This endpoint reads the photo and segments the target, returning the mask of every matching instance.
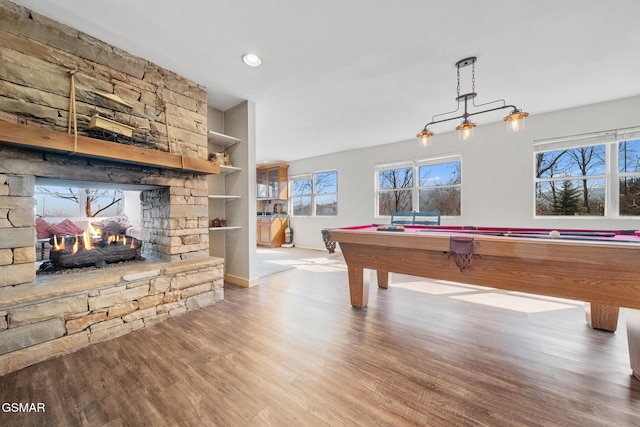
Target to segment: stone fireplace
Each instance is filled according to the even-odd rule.
[[[206,175],[102,160],[22,148],[0,142],[0,375],[7,373],[39,361],[130,332],[176,315],[223,300],[223,259],[208,257],[208,229]],[[141,190],[142,222],[142,241],[149,260],[132,266],[106,268],[61,275],[36,276],[34,192],[36,182],[43,179],[71,183],[116,186]]]
[[[207,175],[218,172],[208,160],[206,91],[193,82],[160,67],[5,0],[0,0],[0,34],[4,40],[0,53],[3,58],[3,72],[0,78],[0,233],[0,376],[43,360],[128,333],[180,314],[223,300],[224,259],[209,256]],[[36,276],[35,187],[39,181],[98,187],[141,190],[141,221],[143,252],[148,259],[135,265],[117,266],[59,275]],[[117,122],[127,121],[132,134],[125,137],[102,132],[107,138],[96,139],[90,128],[94,126],[96,115]],[[96,93],[117,103],[96,104]]]

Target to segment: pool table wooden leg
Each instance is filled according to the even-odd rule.
[[[351,305],[358,308],[364,308],[368,304],[369,284],[368,278],[365,280],[363,267],[357,267],[348,265],[348,273]]]
[[[593,328],[611,332],[615,332],[617,328],[619,309],[619,307],[595,303],[586,302],[585,307],[585,314],[588,325]]]
[[[628,342],[630,361],[630,365],[633,372],[634,376],[640,380],[640,310],[629,309],[625,309],[625,314],[627,329]]]
[[[378,287],[387,289],[388,288],[390,272],[379,270],[376,271],[377,277],[377,281]]]

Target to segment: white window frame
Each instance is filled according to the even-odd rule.
[[[289,178],[289,207],[288,211],[290,216],[304,217],[308,217],[313,216],[313,205],[314,207],[313,198],[313,178],[312,174],[303,174],[299,175],[291,176]],[[311,199],[310,206],[311,204],[311,213],[308,215],[299,215],[295,214],[294,209],[294,197],[310,197]],[[311,180],[311,192],[307,194],[301,195],[297,195],[297,196],[293,194],[293,181],[300,180],[307,180],[307,179]]]
[[[335,169],[316,171],[312,173],[307,173],[295,175],[289,177],[289,187],[291,190],[289,193],[289,208],[290,216],[301,217],[318,217],[320,218],[337,216],[337,211],[335,215],[317,215],[316,196],[336,195],[336,202],[339,206],[339,192],[338,171]],[[308,215],[296,215],[293,208],[293,201],[294,197],[300,197],[293,195],[293,181],[303,179],[311,179],[311,193],[303,196],[311,196],[311,213]],[[316,174],[335,173],[336,175],[336,193],[316,193]]]
[[[572,220],[597,219],[633,219],[640,218],[640,216],[624,215],[619,215],[619,180],[621,176],[640,176],[640,173],[618,173],[618,145],[620,141],[640,139],[640,127],[632,127],[585,134],[538,140],[533,140],[533,153],[532,157],[533,167],[533,185],[532,189],[533,205],[533,219],[568,219]],[[605,179],[605,206],[604,215],[536,215],[536,185],[541,182],[547,182],[553,180],[563,180],[563,178],[536,178],[536,153],[585,147],[597,145],[605,145],[605,174],[589,175],[586,179]],[[571,178],[577,181],[584,178],[579,175]]]
[[[337,216],[338,208],[338,193],[339,195],[338,171],[335,169],[330,169],[332,170],[318,171],[313,173],[313,178],[312,182],[313,188],[312,201],[313,211],[313,215],[319,217],[328,217]],[[334,194],[336,198],[336,214],[330,215],[317,215],[317,209],[316,196],[329,196]],[[319,174],[327,174],[330,173],[335,173],[336,179],[336,191],[329,193],[316,193],[316,187],[317,181],[316,176]]]
[[[431,188],[419,186],[419,167],[454,162],[460,162],[461,166],[461,174],[459,188],[460,186],[460,216],[462,216],[463,202],[463,188],[462,184],[463,180],[462,173],[462,155],[458,153],[441,156],[433,157],[410,160],[386,163],[381,163],[374,165],[374,218],[386,219],[390,219],[391,215],[379,215],[379,171],[404,168],[412,168],[413,172],[413,184],[411,188],[412,200],[412,211],[419,211],[419,192],[421,188]]]
[[[374,218],[390,218],[390,216],[385,216],[379,215],[380,208],[379,203],[379,195],[380,191],[379,184],[380,184],[379,179],[380,171],[407,168],[412,168],[413,172],[413,182],[412,187],[407,189],[411,190],[412,200],[412,210],[414,210],[415,202],[417,195],[417,191],[415,185],[415,179],[416,169],[413,161],[402,161],[390,163],[376,164],[374,168],[374,192],[375,196],[374,209]]]

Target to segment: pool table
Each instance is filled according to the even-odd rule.
[[[394,229],[388,225],[369,224],[360,226],[327,229],[322,231],[325,243],[338,243],[347,264],[351,305],[360,308],[367,306],[369,287],[363,269],[376,270],[378,287],[388,288],[390,271],[392,272],[555,297],[586,301],[586,321],[593,328],[615,332],[617,326],[619,307],[640,310],[640,232],[632,230],[590,230],[527,228],[508,228],[445,226],[415,226],[407,225]],[[640,324],[630,324],[628,320],[640,312],[633,310],[627,315],[630,353],[632,357],[632,369],[637,377],[640,373]],[[634,361],[634,351],[638,360]],[[637,333],[637,339],[631,336]]]

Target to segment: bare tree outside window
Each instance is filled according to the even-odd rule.
[[[562,157],[566,154],[566,149],[549,153],[536,153],[536,178],[539,179],[545,177],[552,178],[559,174],[558,169],[558,163]],[[555,181],[549,181],[536,183],[536,215],[549,215],[552,211],[549,207],[554,205],[554,201],[557,199],[557,195]]]
[[[413,210],[412,190],[413,184],[413,167],[404,167],[403,168],[380,170],[378,173],[378,214],[381,216],[390,216],[393,212],[402,211],[409,211]]]
[[[419,169],[419,211],[432,210],[440,211],[442,215],[453,216],[459,216],[461,213],[461,161],[421,166]]]
[[[123,198],[121,190],[87,188],[83,189],[64,187],[36,186],[36,198],[37,214],[41,216],[52,217],[82,217],[91,218],[103,216],[113,216],[122,213],[123,205]],[[80,211],[84,208],[84,212]]]
[[[312,181],[311,177],[292,179],[292,193],[293,215],[300,216],[310,216],[312,212],[312,191],[313,193]]]
[[[604,145],[595,146],[581,147],[566,152],[573,160],[579,169],[582,176],[587,176],[595,174],[604,174],[605,160]],[[590,193],[592,188],[586,178],[581,181],[582,187],[582,202],[584,211],[589,214],[600,214],[600,209],[602,209],[601,214],[604,215],[604,203],[599,203],[597,194],[595,195],[594,202],[599,204],[599,206],[590,207],[591,201]],[[604,201],[604,187],[602,187],[600,195]]]
[[[337,215],[338,203],[338,175],[336,171],[314,173],[313,176],[296,177],[291,180],[293,216],[328,216]]]
[[[619,181],[620,185],[619,203],[620,215],[625,216],[640,216],[640,140],[632,140],[628,141],[622,141],[618,143],[618,171],[620,175]]]
[[[557,215],[561,216],[578,215],[604,216],[606,179],[605,178],[605,144],[585,146],[567,149],[535,153],[536,175],[536,215]]]
[[[319,216],[328,216],[337,215],[338,203],[337,172],[335,171],[314,174],[315,188],[315,213]]]

